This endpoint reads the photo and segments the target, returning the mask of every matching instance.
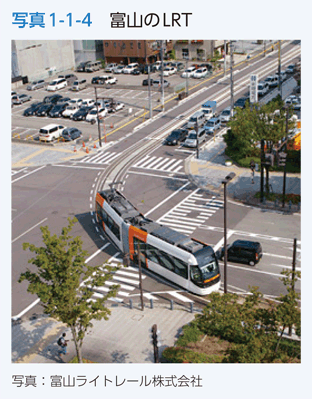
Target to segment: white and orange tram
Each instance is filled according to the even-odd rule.
[[[206,295],[220,288],[221,278],[218,262],[214,250],[208,245],[146,218],[117,190],[112,188],[96,193],[96,215],[97,221],[104,230],[107,235],[123,253],[129,254],[132,261],[137,262],[140,253],[141,265],[195,294]]]

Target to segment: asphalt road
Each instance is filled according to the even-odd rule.
[[[42,309],[36,302],[37,298],[26,292],[27,283],[17,284],[18,276],[28,267],[33,268],[27,262],[31,254],[22,250],[22,242],[28,242],[38,245],[42,242],[39,227],[47,224],[53,233],[59,233],[69,216],[77,216],[78,222],[72,233],[82,236],[84,247],[91,255],[87,260],[90,265],[102,264],[108,260],[119,265],[123,258],[118,250],[96,227],[93,213],[96,190],[101,189],[104,184],[102,177],[110,163],[130,147],[137,148],[143,143],[149,141],[154,143],[153,149],[139,157],[124,171],[122,191],[140,211],[153,219],[191,235],[210,244],[217,249],[222,244],[223,230],[223,197],[216,198],[190,185],[184,171],[184,162],[193,152],[183,148],[162,146],[162,140],[175,126],[181,124],[207,99],[217,99],[219,112],[229,104],[229,81],[213,78],[203,84],[200,92],[177,105],[177,101],[169,98],[165,106],[167,111],[157,119],[136,130],[140,119],[122,126],[109,136],[110,148],[77,160],[28,168],[27,173],[19,172],[12,178],[12,316],[30,316],[33,312],[41,313]],[[274,297],[283,292],[284,288],[279,280],[279,274],[283,267],[291,267],[293,237],[300,241],[300,217],[268,213],[228,202],[228,241],[240,238],[257,238],[263,246],[264,257],[256,267],[228,263],[228,287],[235,292],[248,292],[248,285],[257,285],[264,294]],[[187,305],[202,300],[184,292],[158,276],[145,272],[143,286],[146,300],[164,301],[173,300]],[[250,71],[256,71],[264,76],[276,71],[276,54],[261,60],[250,61],[250,66],[242,65],[235,74],[236,96],[240,97],[247,92]],[[115,281],[121,284],[117,301],[139,300],[138,283],[138,270],[122,270],[115,275]],[[40,123],[34,118],[25,120],[13,109],[13,129],[16,123]],[[288,45],[283,49],[285,64],[290,64],[297,55],[293,52],[288,58],[285,52],[297,46]],[[300,251],[297,262],[300,268]],[[98,129],[93,126],[88,129]],[[295,288],[300,289],[300,284]]]

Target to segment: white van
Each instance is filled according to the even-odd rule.
[[[197,111],[196,113],[191,116],[187,124],[187,128],[190,129],[194,129],[196,126],[196,122],[197,124],[197,126],[200,127],[204,124],[206,120],[206,116],[204,112],[202,111]]]
[[[197,139],[198,141],[198,145],[202,144],[206,139],[206,134],[205,129],[202,128],[198,130],[198,135],[195,130],[191,130],[188,135],[184,143],[183,142],[183,146],[192,148],[196,148],[197,146]]]
[[[61,79],[56,79],[49,83],[46,90],[49,91],[56,91],[66,87],[67,86],[67,82],[65,78],[59,78]]]
[[[78,81],[78,80],[74,82],[71,88],[71,90],[76,91],[78,91],[86,88],[87,87],[87,83],[85,79],[83,79]]]
[[[47,141],[51,142],[51,141],[56,139],[62,136],[62,133],[64,129],[64,126],[53,124],[51,124],[44,127],[39,130],[39,140],[42,141]]]
[[[126,74],[131,74],[133,70],[137,68],[140,65],[137,63],[130,63],[132,64],[128,64],[123,70],[123,73]]]

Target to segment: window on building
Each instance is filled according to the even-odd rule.
[[[118,47],[117,46],[116,42],[113,43],[114,48]]]
[[[189,58],[189,49],[182,49],[182,58],[187,59]]]
[[[130,42],[130,49],[133,49],[133,42]]]
[[[138,42],[138,49],[141,49],[141,42]]]
[[[105,47],[108,47],[109,46],[109,42],[105,42]]]

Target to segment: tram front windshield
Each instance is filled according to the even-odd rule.
[[[195,254],[198,264],[199,272],[200,270],[201,279],[203,282],[213,277],[219,273],[219,268],[217,260],[214,252],[212,248],[208,246],[207,246]]]

